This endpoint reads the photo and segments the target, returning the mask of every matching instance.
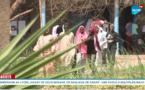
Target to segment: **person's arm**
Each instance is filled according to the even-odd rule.
[[[99,43],[98,37],[98,35],[96,39],[96,43],[97,45],[99,50],[102,51]]]
[[[39,37],[37,42],[33,49],[34,52],[37,52],[40,48],[40,37]]]
[[[113,37],[110,38],[116,42],[120,41],[119,40],[119,36],[116,32]]]
[[[104,22],[104,24],[113,24],[115,23],[108,22]]]

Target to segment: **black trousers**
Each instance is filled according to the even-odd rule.
[[[109,62],[113,67],[115,63],[115,57],[116,49],[116,45],[112,44],[108,44],[108,48],[103,50],[103,58],[102,56],[103,61],[103,65],[106,64],[106,55],[107,53],[107,57],[109,61]]]

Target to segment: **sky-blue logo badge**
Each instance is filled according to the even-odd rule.
[[[142,11],[142,9],[137,5],[135,5],[131,7],[131,12],[134,16],[135,15]]]

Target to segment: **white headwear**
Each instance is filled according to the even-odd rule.
[[[56,33],[57,31],[57,27],[58,29],[59,25],[55,25],[57,26],[54,26],[52,32],[52,36],[54,37],[58,34]]]
[[[98,34],[103,33],[104,32],[103,28],[98,25],[94,26],[97,27],[98,27],[99,31]]]

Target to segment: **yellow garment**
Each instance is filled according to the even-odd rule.
[[[41,35],[38,39],[37,43],[34,48],[33,51],[35,52],[42,48],[44,46],[48,44],[49,43],[51,43],[49,42],[53,40],[53,36],[51,35],[46,35],[48,36]],[[52,46],[52,47],[46,50],[42,53],[41,53],[39,57],[45,56],[43,54],[47,55],[48,54],[49,54],[55,50],[55,46]]]
[[[50,41],[54,40],[53,39],[53,36],[51,35],[45,35],[47,36],[41,35],[38,39],[37,43],[34,48],[33,51],[35,52],[42,48],[44,46],[50,43]],[[45,72],[49,71],[51,74],[52,75],[53,75],[55,70],[54,67],[54,62],[51,62],[45,65],[45,66],[40,68],[40,71]],[[55,50],[55,46],[52,46],[52,47],[46,50],[38,56],[41,57],[45,55],[47,55],[54,51]],[[44,58],[44,60],[45,60],[45,59]]]
[[[75,43],[74,35],[72,32],[70,33],[67,35],[66,35],[58,42],[59,44],[58,52],[60,52],[66,50],[68,48],[72,47]],[[72,50],[64,54],[60,57],[60,59],[64,67],[66,67],[70,65],[72,61],[72,60],[74,57],[75,53],[75,49],[72,49]],[[60,35],[63,35],[64,33],[65,32],[61,32]]]

